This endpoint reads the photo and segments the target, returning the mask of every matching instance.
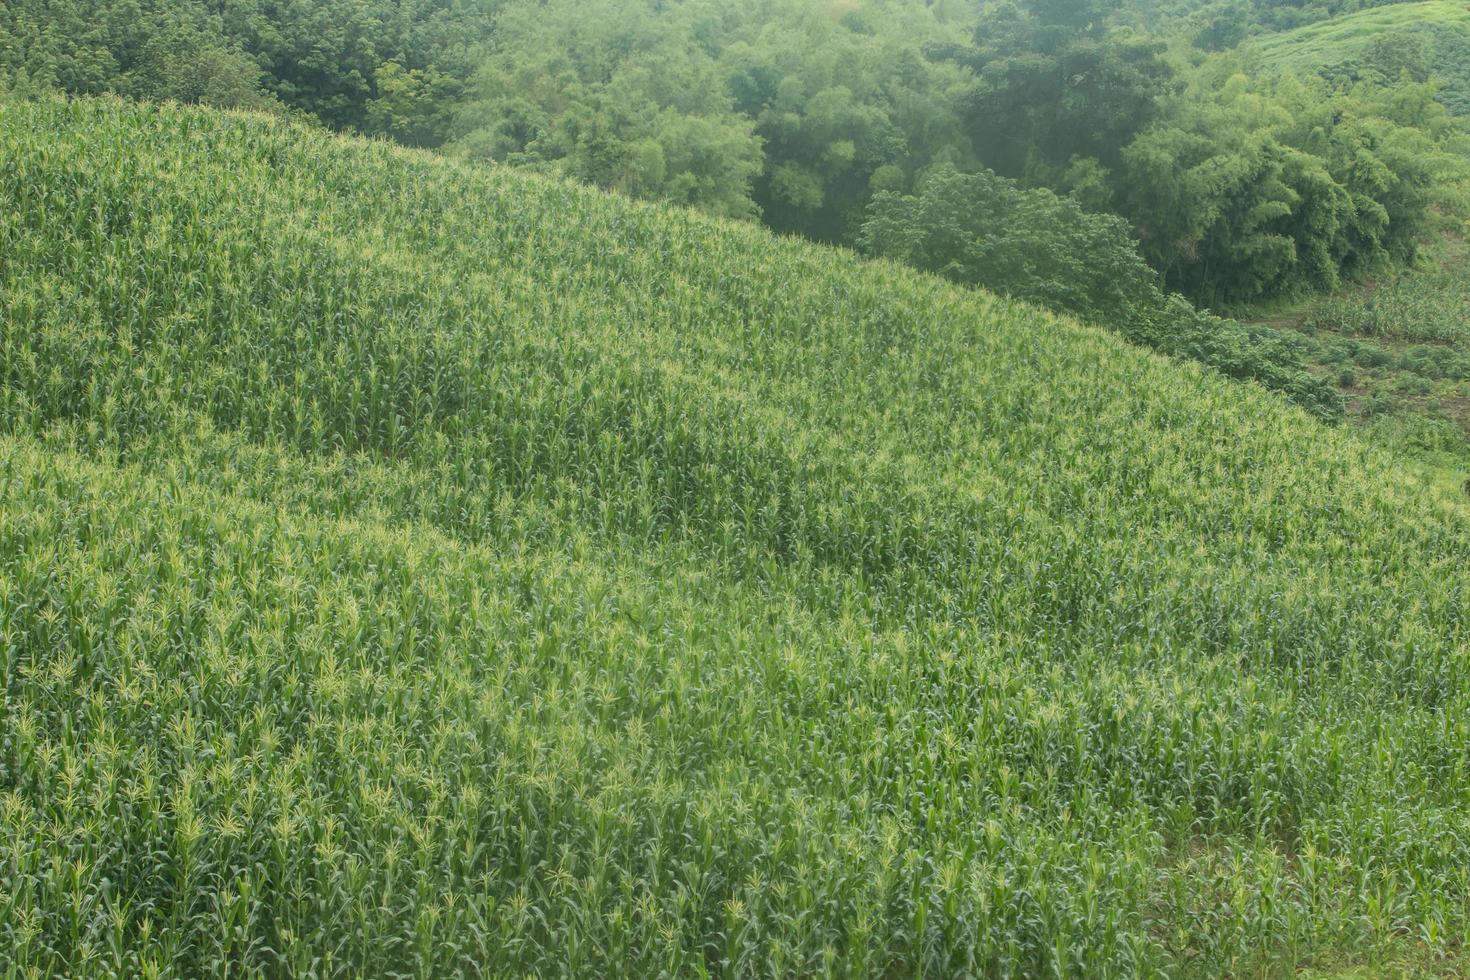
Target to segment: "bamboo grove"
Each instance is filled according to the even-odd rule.
[[[5,106],[0,120],[0,976],[763,976],[1208,976],[1361,967],[1455,972],[1470,932],[1470,506],[1268,392],[1130,347],[1118,337],[889,264],[547,179],[319,133],[273,117],[81,100]]]

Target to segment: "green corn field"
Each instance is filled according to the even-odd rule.
[[[1269,393],[1131,347],[1113,334],[846,253],[546,179],[320,133],[276,118],[98,100],[4,105],[0,121],[0,977],[897,976],[1252,976],[1464,972],[1470,932],[1470,503]]]

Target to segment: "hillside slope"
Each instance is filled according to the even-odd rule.
[[[100,101],[4,107],[0,120],[0,896],[0,965],[77,974],[492,974],[1175,975],[1401,963],[1451,972],[1470,928],[1470,508],[1268,394],[1131,348],[1112,335],[844,253],[546,180],[323,135],[276,120]]]
[[[1401,3],[1367,9],[1289,31],[1248,40],[1241,49],[1246,56],[1273,67],[1310,71],[1350,64],[1368,53],[1374,44],[1398,35],[1421,45],[1429,66],[1445,85],[1441,98],[1454,115],[1470,116],[1470,4],[1463,0],[1425,0],[1421,2]]]

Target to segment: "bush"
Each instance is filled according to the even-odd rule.
[[[178,28],[148,40],[126,89],[134,96],[145,99],[207,105],[215,107],[266,110],[280,108],[280,103],[261,88],[264,74],[256,63],[245,54],[228,48],[206,34],[190,28]]]
[[[1182,297],[1163,294],[1157,276],[1136,251],[1126,223],[1114,216],[1088,213],[1073,200],[1042,189],[1027,190],[991,172],[967,174],[943,166],[926,176],[913,196],[884,191],[875,197],[858,242],[867,254],[892,258],[956,281],[1025,300],[1114,329],[1132,341],[1170,355],[1200,361],[1235,379],[1256,381],[1282,393],[1325,420],[1342,417],[1342,399],[1329,382],[1306,373],[1296,340],[1267,327],[1249,327],[1196,310]]]

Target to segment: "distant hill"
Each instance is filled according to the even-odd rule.
[[[1470,4],[1462,0],[1428,0],[1424,2],[1396,4],[1360,11],[1279,34],[1264,35],[1247,41],[1241,52],[1265,65],[1312,71],[1331,68],[1350,69],[1384,39],[1399,36],[1422,46],[1428,67],[1446,83],[1443,101],[1457,115],[1470,115]]]
[[[317,132],[276,118],[97,100],[0,105],[0,966],[20,976],[1277,976],[1328,968],[1459,973],[1470,909],[1470,506],[1268,392],[1145,352],[1108,333],[886,263],[540,177]]]

